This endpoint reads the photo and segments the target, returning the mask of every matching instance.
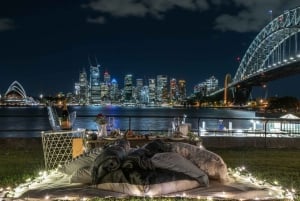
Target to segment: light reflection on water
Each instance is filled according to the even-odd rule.
[[[179,117],[182,121],[183,114],[187,115],[186,122],[191,124],[193,129],[198,129],[198,125],[202,126],[204,120],[206,128],[211,129],[217,129],[219,125],[219,120],[224,119],[223,122],[224,126],[228,128],[230,121],[232,124],[233,129],[238,128],[248,128],[252,126],[251,121],[232,120],[228,120],[225,118],[254,118],[256,114],[252,111],[225,109],[197,108],[127,108],[112,106],[107,106],[103,107],[99,106],[86,106],[82,107],[78,106],[69,107],[69,112],[76,111],[77,117],[75,121],[74,128],[84,128],[92,130],[96,130],[97,128],[94,120],[97,114],[101,113],[107,116],[112,115],[137,116],[162,116],[165,118],[154,117],[156,118],[131,118],[130,128],[133,130],[142,130],[146,131],[157,130],[162,130],[167,131],[171,128],[173,119]],[[0,137],[40,137],[40,130],[52,130],[49,123],[47,109],[40,107],[27,107],[21,108],[13,107],[11,108],[0,108],[0,114],[6,117],[0,117]],[[111,124],[113,128],[118,128],[122,130],[125,130],[129,128],[129,118],[120,118],[114,117]],[[198,119],[200,117],[209,117],[215,119],[206,119],[202,118]],[[15,130],[23,130],[21,131],[13,131]]]

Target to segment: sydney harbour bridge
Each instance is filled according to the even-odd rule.
[[[224,87],[207,95],[210,97],[214,97],[218,99],[224,99],[224,103],[227,104],[228,102],[243,103],[247,101],[254,86],[264,86],[267,82],[299,73],[300,73],[300,34],[299,36],[300,28],[300,7],[290,10],[288,10],[271,21],[262,29],[252,42],[241,60],[238,68],[233,78],[228,74],[226,75],[225,80]]]

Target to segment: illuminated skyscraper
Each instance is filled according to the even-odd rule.
[[[136,78],[136,87],[138,88],[142,88],[143,86],[143,79],[142,78],[138,78],[137,80]]]
[[[116,79],[112,79],[110,89],[110,99],[115,102],[118,101],[119,101],[120,92],[119,91],[118,87],[118,83]]]
[[[139,78],[137,79],[136,80],[136,97],[139,102],[141,102],[142,98],[141,95],[143,87],[143,79]]]
[[[90,65],[90,103],[93,104],[100,104],[101,102],[100,95],[101,97],[100,80],[100,66],[98,63],[97,66],[94,66]]]
[[[74,94],[78,97],[79,95],[80,87],[79,82],[76,82],[74,86],[75,92],[74,90]]]
[[[144,104],[148,104],[149,102],[149,87],[147,86],[143,86],[141,90],[141,98],[140,102]]]
[[[107,72],[109,71],[105,71],[104,76],[104,83],[108,85],[110,82],[111,77],[109,73]]]
[[[208,93],[210,93],[217,90],[218,88],[218,79],[217,79],[213,76],[212,76],[206,80],[207,92]]]
[[[168,91],[167,87],[168,81],[168,77],[165,75],[157,75],[157,84],[156,91],[157,97],[156,97],[158,102],[161,103],[169,102],[168,101]]]
[[[186,81],[184,80],[179,80],[178,83],[178,88],[179,100],[181,101],[186,99]]]
[[[198,84],[194,87],[194,93],[199,93],[203,96],[207,96],[210,93],[217,90],[219,86],[218,85],[218,79],[217,79],[213,76],[209,77],[211,78],[206,79],[206,81]]]
[[[125,101],[130,101],[132,100],[133,92],[133,78],[132,74],[127,74],[126,76],[125,74],[124,83],[124,95]]]
[[[79,77],[78,94],[75,95],[78,95],[78,99],[79,103],[84,104],[88,104],[89,102],[88,97],[89,87],[88,83],[87,74],[85,70],[84,68],[81,73],[80,71]]]
[[[206,93],[207,89],[207,85],[206,87],[205,82],[201,83],[200,83],[194,86],[194,94],[198,94],[202,96],[202,97],[206,96],[207,92]]]
[[[170,100],[172,101],[176,101],[177,99],[178,89],[177,82],[175,78],[172,78],[170,81]]]
[[[148,78],[148,82],[149,96],[149,103],[154,103],[152,104],[156,103],[156,88],[155,79],[150,78],[149,80]]]
[[[104,83],[106,82],[101,82],[100,85],[101,93],[100,98],[101,96],[101,100],[103,100],[107,101],[109,98],[109,84]]]
[[[109,73],[107,72],[109,71],[105,71],[104,74],[104,82],[102,82],[100,83],[101,93],[101,100],[103,100],[108,101],[110,96],[109,93],[110,83],[111,85],[110,81],[111,77]]]

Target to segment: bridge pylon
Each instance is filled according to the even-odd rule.
[[[229,100],[228,90],[229,90],[228,86],[231,82],[231,76],[228,72],[228,74],[226,74],[224,82],[224,97],[223,102],[224,100],[224,105],[227,105]]]

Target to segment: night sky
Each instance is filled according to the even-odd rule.
[[[11,83],[16,80],[22,84],[29,96],[36,96],[40,94],[53,95],[58,92],[72,92],[74,85],[78,80],[80,71],[85,68],[89,72],[88,56],[95,66],[96,58],[101,66],[101,71],[107,70],[119,83],[123,88],[123,79],[125,74],[131,73],[136,78],[148,79],[160,74],[187,81],[188,93],[192,92],[192,87],[196,84],[203,81],[211,76],[215,76],[222,85],[226,73],[230,73],[233,77],[238,67],[237,57],[242,57],[250,44],[262,28],[273,18],[281,14],[285,10],[293,8],[300,4],[298,0],[230,0],[226,1],[218,0],[100,0],[88,1],[60,0],[0,0],[0,65],[1,69],[0,84],[0,93],[4,94]],[[268,96],[300,96],[299,92],[285,84],[300,82],[300,74],[289,78],[281,79],[269,84],[268,89]],[[263,94],[258,90],[255,95],[259,96]]]

